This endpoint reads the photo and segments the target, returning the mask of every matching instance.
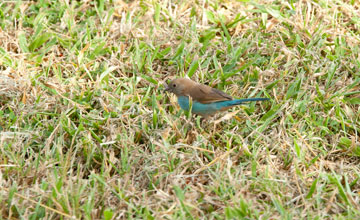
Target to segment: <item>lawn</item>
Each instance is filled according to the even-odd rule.
[[[360,219],[360,2],[356,0],[264,0],[250,1],[246,0],[136,1],[82,1],[52,0],[26,1],[0,1],[0,219],[267,219]],[[164,83],[178,77],[185,77],[224,91],[236,98],[265,97],[271,100],[241,105],[206,120],[181,110],[174,95],[164,92]]]

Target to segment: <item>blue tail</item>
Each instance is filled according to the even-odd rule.
[[[246,99],[238,99],[226,101],[223,102],[226,103],[227,106],[231,106],[243,104],[244,102],[259,101],[265,101],[270,99],[268,98],[250,98]]]

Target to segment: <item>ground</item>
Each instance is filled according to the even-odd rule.
[[[196,1],[65,1],[0,1],[0,212],[3,219],[248,219],[360,219],[360,17],[359,0],[237,1],[200,0]],[[176,97],[163,91],[165,83],[177,77],[185,77],[224,91],[235,98],[266,97],[271,101],[258,102],[236,107],[206,120],[181,110],[176,102]]]

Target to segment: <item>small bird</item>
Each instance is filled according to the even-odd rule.
[[[172,80],[167,86],[165,83],[165,90],[174,93],[178,99],[178,103],[183,110],[189,111],[189,96],[192,100],[192,113],[199,115],[205,118],[207,118],[217,113],[217,112],[226,110],[231,108],[237,105],[243,104],[244,102],[257,101],[261,101],[270,100],[267,98],[260,98],[238,99],[234,99],[229,95],[217,89],[209,87],[209,86],[197,83],[189,79],[185,78],[179,78]]]

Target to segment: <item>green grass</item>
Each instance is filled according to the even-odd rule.
[[[360,214],[360,105],[360,10],[357,1],[249,1],[88,1],[4,1],[0,3],[0,207],[1,219],[277,219],[360,219]],[[235,97],[268,97],[272,101],[245,105],[220,114],[202,123],[199,118],[185,113],[177,106],[175,96],[163,92],[163,84],[170,79],[187,76],[196,81],[223,90]]]

